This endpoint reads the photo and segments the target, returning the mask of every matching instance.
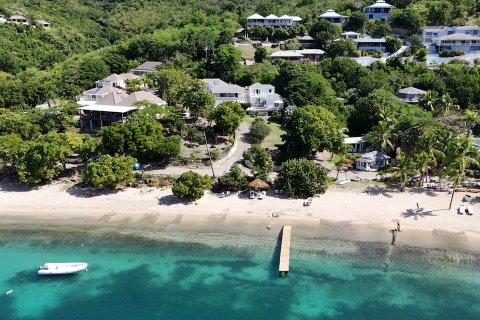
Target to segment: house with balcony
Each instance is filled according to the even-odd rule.
[[[133,75],[140,76],[145,75],[152,72],[156,71],[158,66],[159,66],[163,63],[162,62],[154,61],[148,61],[130,70],[130,73],[135,74]]]
[[[397,94],[397,98],[401,101],[406,103],[410,103],[414,104],[419,102],[422,96],[427,93],[426,91],[412,87],[408,87],[406,88],[400,89]]]
[[[438,37],[433,39],[433,46],[437,52],[457,50],[465,53],[478,52],[480,51],[480,36],[460,33],[455,33],[449,35]]]
[[[383,19],[387,21],[391,20],[391,10],[396,8],[396,7],[387,3],[383,0],[378,0],[372,5],[368,6],[364,8],[364,12],[370,20],[378,20]]]
[[[432,44],[434,39],[436,38],[454,34],[463,34],[475,36],[480,36],[480,26],[454,26],[450,27],[446,26],[426,26],[421,29],[421,34],[422,42],[426,45]]]
[[[354,32],[352,31],[342,32],[341,35],[342,39],[349,40],[347,39],[352,39],[352,40],[360,38],[360,33]]]
[[[341,15],[335,12],[336,11],[332,9],[328,9],[326,12],[319,16],[322,19],[326,20],[331,23],[337,25],[341,27],[348,21],[349,17],[347,16]]]
[[[152,93],[144,91],[139,91],[129,94],[131,95],[120,94],[116,92],[111,92],[102,99],[91,105],[80,106],[78,110],[80,117],[80,125],[81,129],[88,129],[92,131],[114,123],[124,123],[132,113],[148,104],[165,105],[166,102]]]
[[[30,21],[25,17],[20,15],[14,15],[10,17],[9,20],[10,21],[13,23],[17,24],[30,25]]]
[[[351,146],[349,152],[354,153],[356,153],[363,152],[365,145],[363,138],[364,137],[345,137],[344,140],[344,144]]]
[[[131,73],[127,73],[117,74],[115,73],[101,80],[96,81],[96,88],[111,87],[125,89],[126,89],[127,85],[127,80],[139,79],[140,77]]]
[[[243,103],[247,102],[245,92],[245,88],[234,84],[229,84],[218,78],[207,78],[202,80],[206,83],[206,90],[213,94],[215,98],[215,106],[223,102],[229,101],[234,102]]]
[[[289,27],[294,25],[302,21],[301,17],[295,16],[283,15],[279,17],[275,15],[271,14],[265,17],[264,17],[256,13],[247,18],[247,26],[261,26],[284,27]]]
[[[93,105],[102,100],[108,96],[113,94],[123,99],[129,95],[122,89],[110,86],[106,86],[104,87],[98,87],[94,88],[84,91],[77,102],[78,106],[88,106]]]
[[[252,105],[245,111],[250,114],[256,113],[263,114],[268,114],[275,111],[280,111],[284,109],[284,103],[283,99],[280,95],[275,93],[275,86],[268,84],[264,84],[256,83],[252,85],[247,88],[248,96],[248,102]]]
[[[276,51],[269,55],[267,59],[270,61],[281,60],[289,61],[295,63],[299,63],[303,61],[311,63],[317,63],[322,60],[325,56],[325,51],[318,49],[304,49],[302,50],[292,50]]]
[[[378,38],[373,38],[369,36],[364,36],[366,37],[360,37],[352,40],[356,43],[357,49],[365,51],[374,51],[379,50],[383,52],[384,54],[386,51],[386,41],[384,37]]]

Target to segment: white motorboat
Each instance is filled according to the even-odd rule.
[[[81,271],[87,270],[88,264],[83,262],[75,262],[71,263],[45,263],[44,265],[40,266],[37,272],[40,275],[61,275],[72,274]]]

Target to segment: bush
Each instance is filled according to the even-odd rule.
[[[453,50],[449,51],[445,50],[446,51],[441,51],[439,54],[440,57],[451,57],[460,56],[465,54],[465,52],[461,50]]]
[[[210,156],[212,161],[215,161],[220,159],[220,152],[217,150],[215,149],[210,151]]]
[[[182,174],[174,183],[172,189],[173,194],[176,196],[188,199],[188,200],[193,201],[200,199],[204,194],[205,189],[211,189],[213,181],[208,175],[203,176],[191,171],[189,171]]]
[[[278,111],[274,111],[271,116],[270,119],[270,121],[277,123],[282,123],[283,117],[282,113]]]
[[[258,145],[253,145],[252,147],[243,153],[244,159],[252,164],[252,173],[254,177],[262,179],[267,180],[270,172],[272,172],[274,165],[273,161],[270,155],[265,149]]]
[[[250,137],[252,141],[252,143],[260,143],[270,134],[271,130],[271,129],[266,123],[264,119],[260,118],[256,118],[252,123],[250,126]]]
[[[230,169],[228,173],[223,176],[219,178],[219,182],[220,186],[230,191],[240,191],[246,189],[247,185],[247,179],[244,173],[238,165],[233,165]]]
[[[283,189],[285,194],[289,197],[293,197],[306,198],[311,197],[318,193],[325,193],[328,183],[327,170],[313,162],[304,158],[296,159],[289,160],[283,163],[277,178],[276,183],[279,187]]]
[[[86,169],[83,173],[82,177],[84,182],[99,188],[103,187],[114,188],[134,181],[133,167],[137,160],[129,156],[118,156],[102,155],[97,161],[91,162],[87,165]]]
[[[204,134],[195,128],[188,128],[187,131],[187,137],[186,137],[188,141],[194,142],[199,144],[203,144],[204,142]]]

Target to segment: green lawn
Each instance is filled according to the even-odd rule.
[[[271,150],[273,149],[277,149],[278,148],[274,145],[281,144],[282,144],[282,140],[281,137],[286,131],[282,128],[280,124],[272,122],[268,123],[268,125],[271,129],[271,133],[269,135],[262,144],[265,148],[267,148]],[[247,115],[244,119],[244,121],[250,124],[253,122],[254,119],[255,118]]]

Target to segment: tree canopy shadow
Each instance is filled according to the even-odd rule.
[[[106,195],[116,194],[123,191],[125,190],[120,188],[114,189],[108,189],[104,188],[100,189],[95,188],[86,186],[82,183],[78,183],[66,189],[66,191],[71,195],[81,198],[88,198],[101,196]]]
[[[7,183],[0,183],[0,191],[7,192],[27,192],[38,189],[42,186],[46,185],[47,184],[30,185],[18,182],[16,183],[9,182]]]
[[[417,220],[419,217],[424,218],[428,216],[438,216],[432,212],[434,210],[426,211],[425,208],[420,208],[418,209],[408,209],[404,212],[401,213],[404,218],[407,218],[414,217],[414,220]]]
[[[179,197],[176,196],[172,194],[170,195],[166,195],[159,198],[158,201],[159,205],[166,206],[174,205],[179,204],[188,205],[192,203],[186,199]]]
[[[411,194],[423,194],[432,197],[437,197],[438,195],[438,193],[433,190],[428,188],[418,187],[413,187],[415,188],[411,188],[407,191]]]
[[[365,191],[368,195],[374,196],[378,196],[381,195],[388,198],[392,198],[394,196],[390,193],[394,192],[391,188],[387,188],[376,186],[368,186]]]

